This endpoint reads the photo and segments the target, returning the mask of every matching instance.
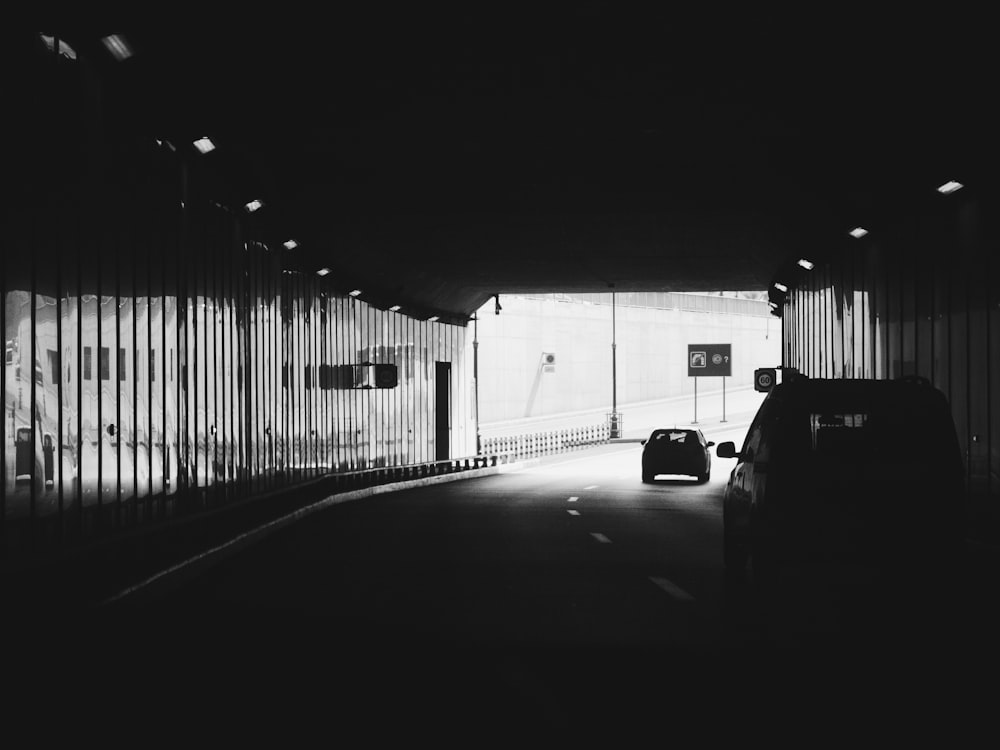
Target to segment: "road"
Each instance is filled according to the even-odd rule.
[[[842,699],[845,684],[854,701],[877,701],[884,719],[891,705],[908,712],[948,686],[947,698],[964,695],[963,668],[996,658],[983,650],[990,637],[973,600],[981,582],[855,579],[839,589],[809,578],[793,580],[778,593],[759,590],[751,576],[730,581],[722,570],[721,494],[733,462],[714,457],[711,480],[703,486],[685,479],[639,482],[640,444],[622,442],[537,461],[507,473],[389,493],[330,507],[272,535],[178,585],[153,586],[102,611],[94,626],[127,652],[170,654],[157,669],[203,675],[208,663],[216,680],[280,691],[312,684],[350,716],[405,717],[410,726],[469,727],[479,730],[505,716],[497,733],[592,728],[615,733],[624,714],[631,728],[645,722],[688,722],[717,710],[765,709],[776,695],[789,706]],[[746,428],[719,424],[706,431],[711,440],[740,439]]]

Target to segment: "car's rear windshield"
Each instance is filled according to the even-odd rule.
[[[682,430],[665,430],[654,432],[650,440],[658,443],[669,444],[676,444],[697,443],[698,441],[696,434],[690,431]]]
[[[909,463],[950,456],[957,447],[953,423],[943,403],[934,398],[909,397],[886,392],[873,391],[869,394],[854,394],[854,398],[818,397],[802,399],[785,417],[791,421],[779,428],[797,451],[807,451],[815,455],[857,460],[868,458]]]

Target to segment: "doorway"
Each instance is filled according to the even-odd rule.
[[[450,458],[451,408],[451,362],[435,362],[435,460],[445,460]]]

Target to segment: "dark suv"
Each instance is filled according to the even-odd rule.
[[[780,562],[906,562],[957,554],[963,538],[964,502],[964,469],[953,420],[945,395],[921,378],[889,380],[811,379],[801,376],[773,387],[761,405],[737,454],[734,442],[721,442],[715,450],[720,458],[738,458],[724,493],[724,558],[728,571],[743,571],[750,556],[756,571]]]

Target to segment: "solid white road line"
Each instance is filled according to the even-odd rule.
[[[567,510],[568,514],[575,516],[579,516],[580,514],[578,511],[574,510]]]
[[[600,533],[591,532],[591,534],[597,541],[601,543],[610,544],[611,540],[604,535]]]
[[[693,597],[685,591],[670,581],[664,578],[651,576],[650,580],[674,598],[683,601],[693,601]]]
[[[572,496],[568,498],[568,502],[575,502],[579,500],[578,496]]]

